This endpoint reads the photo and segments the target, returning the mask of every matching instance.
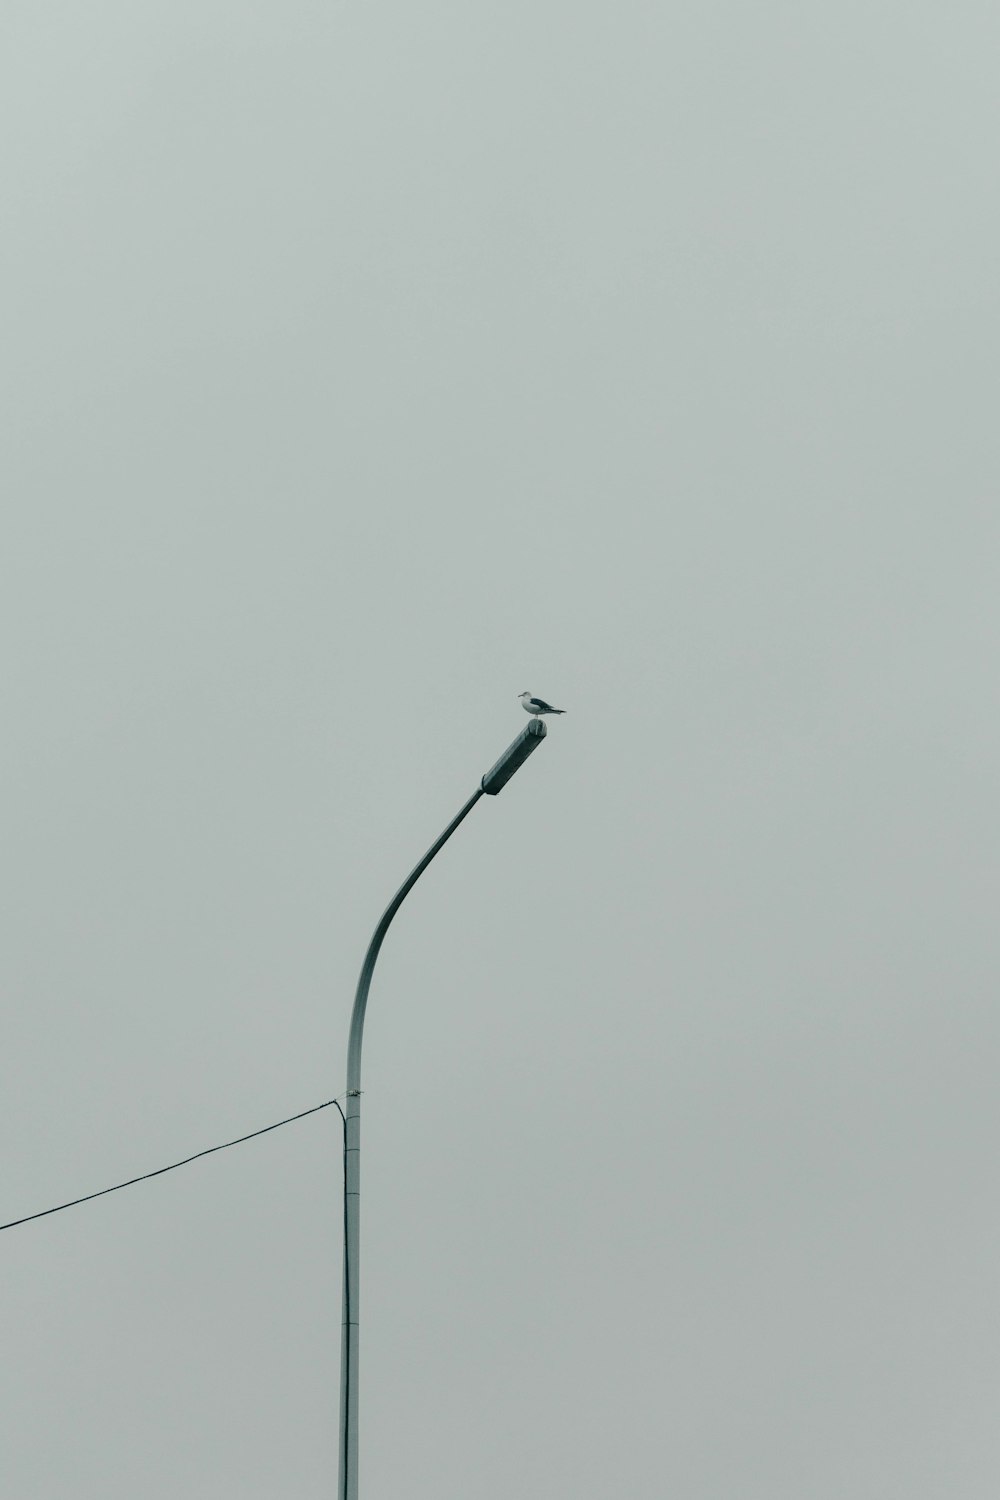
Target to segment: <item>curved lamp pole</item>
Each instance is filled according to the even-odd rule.
[[[358,1500],[359,1220],[361,1056],[366,1005],[375,964],[387,930],[403,901],[425,869],[483,795],[496,795],[547,734],[543,721],[534,717],[486,775],[478,788],[403,883],[381,917],[368,946],[358,982],[351,1019],[348,1047],[344,1161],[344,1230],[340,1434],[339,1500]]]

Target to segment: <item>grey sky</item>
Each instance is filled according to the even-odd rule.
[[[478,807],[402,911],[379,964],[366,1027],[362,1439],[364,1500],[644,1497],[686,1500],[993,1500],[1000,1484],[995,884],[998,836],[997,11],[983,4],[579,4],[15,3],[1,20],[3,535],[0,563],[4,697],[2,1221],[148,1169],[338,1093],[353,985],[372,926],[394,888],[525,721],[514,695],[527,688],[569,710],[508,789]],[[0,1484],[16,1500],[319,1497],[333,1493],[339,1348],[339,1157],[330,1111],[174,1175],[2,1236],[4,1382]]]

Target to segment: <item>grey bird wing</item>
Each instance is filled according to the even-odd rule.
[[[544,712],[558,713],[562,713],[565,711],[556,709],[545,701],[536,697],[534,697],[529,700],[531,706]]]

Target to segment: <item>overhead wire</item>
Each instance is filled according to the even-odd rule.
[[[336,1107],[341,1116],[346,1132],[346,1120],[337,1097],[239,1137],[199,1151],[183,1159],[108,1187],[8,1222],[0,1225],[0,1232],[96,1199],[185,1166],[203,1157],[229,1148],[260,1136],[330,1107]]]

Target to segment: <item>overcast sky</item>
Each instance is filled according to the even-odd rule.
[[[370,998],[365,1053],[361,1476],[364,1500],[953,1500],[994,1500],[1000,1486],[997,920],[998,797],[998,12],[977,0],[746,4],[283,0],[6,0],[0,21],[3,780],[1,1221],[31,1213],[264,1125],[342,1091],[353,986],[371,930],[390,895],[525,721],[515,695],[528,688],[569,710],[501,796],[481,802],[408,901],[386,943]],[[340,1311],[339,1123],[332,1109],[177,1173],[3,1234],[0,1488],[14,1500],[317,1500],[335,1493]]]

